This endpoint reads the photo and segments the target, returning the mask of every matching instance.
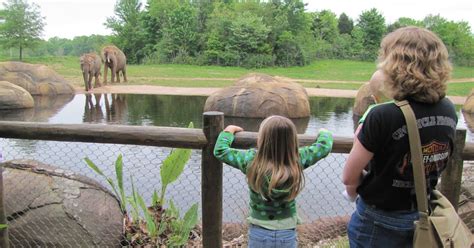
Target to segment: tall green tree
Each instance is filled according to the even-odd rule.
[[[332,43],[335,39],[338,33],[338,21],[336,15],[332,12],[328,10],[322,10],[321,12],[317,12],[314,17],[313,22],[312,28],[315,38],[327,41],[327,42]]]
[[[163,35],[162,41],[159,45],[159,47],[166,55],[171,62],[182,62],[187,63],[197,50],[196,48],[199,35],[197,31],[198,26],[197,23],[197,9],[190,4],[182,4],[182,5],[174,9],[169,12],[167,20],[164,24],[162,29]]]
[[[385,23],[385,19],[374,7],[371,10],[365,11],[359,16],[359,20],[357,26],[362,33],[363,44],[365,51],[360,58],[367,60],[375,59],[377,56],[377,52],[379,48],[381,41],[387,30]]]
[[[448,48],[451,59],[454,61],[464,65],[468,65],[472,66],[474,63],[474,37],[471,31],[471,28],[467,22],[457,22],[449,21],[442,17],[438,15],[427,15],[423,20],[425,27],[430,30],[437,34],[446,46]]]
[[[339,17],[338,21],[338,25],[339,33],[342,34],[351,34],[352,31],[354,26],[352,19],[351,19],[344,13],[342,13]]]
[[[23,49],[28,48],[32,48],[39,43],[43,30],[45,24],[44,21],[45,18],[41,16],[39,6],[34,3],[30,4],[25,0],[8,0],[2,4],[4,8],[0,14],[4,18],[4,23],[0,25],[0,39],[4,48],[6,49],[15,47],[19,48],[19,59],[22,60],[23,56]]]
[[[142,10],[141,12],[142,5],[140,0],[117,0],[114,11],[115,16],[108,17],[104,25],[113,30],[113,36],[112,41],[120,48],[121,48],[127,57],[127,62],[134,63],[139,63],[144,56],[143,51],[144,45],[144,32],[142,22]]]

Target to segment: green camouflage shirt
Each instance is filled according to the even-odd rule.
[[[272,189],[272,199],[266,199],[256,192],[250,189],[250,217],[259,220],[280,220],[296,216],[296,209],[295,200],[288,201],[284,201],[289,192],[289,189]],[[217,140],[214,150],[214,156],[221,161],[241,171],[246,174],[248,168],[256,155],[257,149],[242,150],[230,148],[235,136],[228,132],[221,132]],[[317,139],[312,145],[299,148],[299,164],[305,169],[309,167],[328,155],[332,148],[333,142],[332,133],[326,130],[321,130]]]

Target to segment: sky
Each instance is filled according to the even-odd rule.
[[[474,31],[474,0],[304,0],[307,5],[307,11],[320,11],[324,9],[329,9],[338,16],[344,12],[351,18],[356,21],[359,15],[364,11],[375,7],[385,18],[388,24],[392,23],[400,17],[409,17],[418,20],[422,19],[429,14],[439,14],[446,19],[454,21],[467,21],[471,27],[471,31]],[[103,24],[106,20],[106,18],[114,15],[113,11],[116,0],[27,0],[31,3],[33,2],[39,5],[41,13],[46,19],[46,24],[44,29],[43,38],[48,39],[55,36],[63,38],[72,38],[76,36],[96,34],[106,35],[111,34],[111,30],[107,29]],[[3,4],[6,0],[0,0]]]

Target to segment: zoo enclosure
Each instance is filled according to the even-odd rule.
[[[197,129],[162,127],[129,126],[111,125],[81,124],[57,124],[14,122],[0,122],[0,138],[77,142],[134,145],[176,148],[188,148],[201,150],[201,193],[202,215],[202,235],[204,247],[222,247],[222,223],[223,165],[211,155],[217,136],[224,126],[224,115],[219,112],[205,112],[203,116],[203,129]],[[455,150],[451,161],[442,177],[440,186],[441,190],[456,207],[459,200],[462,172],[463,160],[474,160],[474,144],[470,143],[465,144],[466,130],[457,130]],[[237,148],[245,148],[254,147],[256,143],[256,132],[243,132],[237,134],[233,146]],[[348,153],[352,146],[352,137],[336,137],[335,137],[332,153]],[[300,145],[309,145],[315,140],[315,136],[305,135],[299,135]],[[2,229],[0,233],[0,246],[5,247],[8,241],[7,229]],[[0,223],[6,223],[3,206],[0,201]],[[3,184],[0,184],[0,194],[3,189]]]

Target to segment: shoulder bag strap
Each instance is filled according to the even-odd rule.
[[[420,137],[414,113],[407,100],[394,102],[402,111],[404,115],[408,132],[412,165],[414,177],[416,197],[418,208],[419,213],[420,211],[420,216],[424,214],[428,217],[428,202],[426,190],[426,180],[425,175],[424,166],[422,162],[422,151]]]

